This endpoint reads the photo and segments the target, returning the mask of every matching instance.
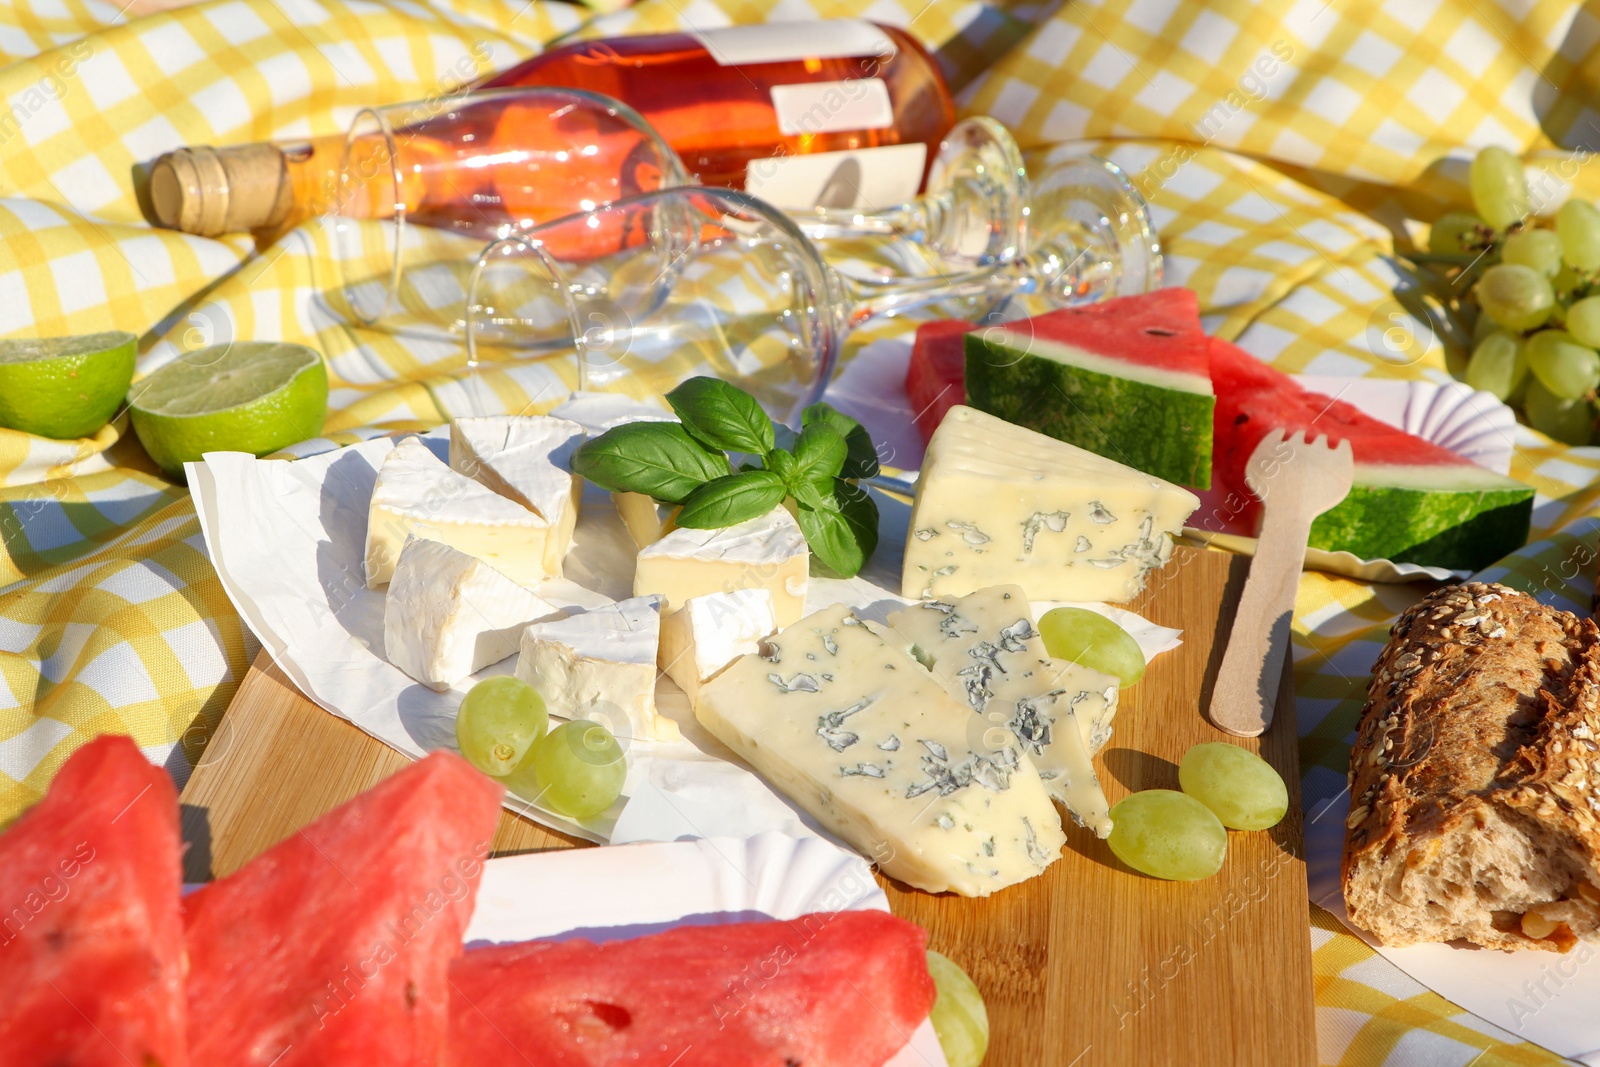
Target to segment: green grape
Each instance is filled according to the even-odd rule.
[[[1528,368],[1522,352],[1522,342],[1514,336],[1503,331],[1494,331],[1478,343],[1474,349],[1466,371],[1465,381],[1475,389],[1487,391],[1504,401],[1514,393],[1526,375]]]
[[[1498,264],[1486,270],[1476,285],[1475,292],[1482,311],[1497,324],[1516,331],[1533,329],[1543,324],[1549,317],[1554,306],[1554,293],[1549,279],[1531,268],[1513,264]]]
[[[1548,391],[1537,378],[1530,376],[1524,399],[1524,411],[1530,426],[1557,441],[1571,445],[1585,445],[1589,443],[1592,430],[1594,411],[1588,400],[1570,400],[1557,397]]]
[[[1448,212],[1432,224],[1429,231],[1428,250],[1434,253],[1452,255],[1469,255],[1481,251],[1492,242],[1492,230],[1482,219],[1475,215],[1463,212]]]
[[[1580,398],[1592,390],[1600,379],[1600,353],[1577,342],[1573,335],[1563,330],[1544,330],[1530,336],[1523,345],[1524,356],[1529,368],[1547,390],[1556,398],[1571,400]]]
[[[1566,312],[1565,323],[1566,328],[1580,344],[1593,348],[1600,348],[1600,296],[1582,298],[1572,304]]]
[[[506,776],[522,762],[529,750],[544,736],[548,723],[547,711],[542,697],[534,687],[513,675],[499,675],[476,683],[462,701],[456,716],[456,738],[463,756],[480,771],[493,776]]]
[[[1472,342],[1474,346],[1493,333],[1498,332],[1504,329],[1487,315],[1480,311],[1475,320],[1472,337]]]
[[[580,718],[558,725],[543,738],[519,767],[505,779],[507,787],[518,796],[572,818],[581,819],[597,815],[611,806],[621,794],[627,773],[625,756],[615,737],[603,725]]]
[[[1155,789],[1133,793],[1120,801],[1111,809],[1113,828],[1107,842],[1115,855],[1127,865],[1150,876],[1170,880],[1196,880],[1212,876],[1221,868],[1226,852],[1228,835],[1215,814],[1200,801],[1179,791]]]
[[[1213,812],[1225,827],[1241,830],[1265,830],[1277,824],[1288,811],[1288,792],[1283,779],[1273,767],[1260,757],[1239,746],[1223,742],[1210,742],[1191,746],[1180,763],[1179,774],[1182,792],[1198,800]]]
[[[1556,214],[1556,231],[1562,244],[1564,262],[1579,271],[1593,271],[1600,267],[1600,211],[1589,201],[1574,198],[1563,204]]]
[[[1489,147],[1479,151],[1470,167],[1470,186],[1472,199],[1477,213],[1497,230],[1505,230],[1528,213],[1529,199],[1523,165],[1517,156],[1503,148]]]
[[[1552,230],[1528,228],[1514,233],[1506,238],[1501,251],[1502,262],[1529,267],[1549,278],[1554,278],[1562,267],[1563,245],[1560,237]]]
[[[1090,610],[1070,607],[1050,609],[1039,621],[1039,630],[1047,652],[1052,658],[1068,660],[1117,677],[1122,688],[1134,685],[1143,677],[1146,664],[1143,652],[1130,634],[1108,618]]]
[[[979,1067],[987,1051],[990,1033],[986,1006],[978,987],[961,967],[940,953],[929,950],[927,954],[928,968],[936,986],[936,999],[931,1014],[931,1020],[949,1067]]]

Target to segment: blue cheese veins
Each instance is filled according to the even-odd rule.
[[[1124,465],[961,405],[949,411],[930,443],[918,481],[902,575],[902,595],[911,598],[962,596],[993,585],[1019,583],[1038,599],[1124,602],[1142,590],[1147,573],[1170,559],[1172,539],[1200,502],[1191,492]]]
[[[1108,740],[1118,692],[1116,679],[1076,664],[1050,659],[1032,620],[1031,608],[1021,587],[1013,585],[983,589],[961,598],[924,601],[891,616],[888,623],[917,659],[948,691],[975,712],[974,731],[1001,762],[997,768],[975,766],[965,773],[989,775],[1002,772],[1007,752],[1019,751],[1033,762],[1051,795],[1062,802],[1075,819],[1103,838],[1110,833],[1109,807],[1094,770],[1090,755]]]
[[[746,655],[703,686],[695,710],[700,723],[831,831],[877,862],[886,874],[928,891],[983,896],[1036,875],[1059,856],[1065,839],[1043,779],[1018,741],[997,747],[982,744],[970,704],[953,696],[902,650],[837,605],[807,617],[768,640],[767,655]],[[773,661],[804,663],[812,654],[828,669],[792,676],[773,671]]]

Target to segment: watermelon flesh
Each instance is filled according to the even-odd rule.
[[[1214,422],[1215,475],[1220,488],[1227,490],[1228,507],[1249,530],[1257,528],[1260,506],[1246,485],[1245,470],[1254,447],[1274,428],[1351,443],[1355,469],[1354,487],[1347,499],[1314,521],[1309,545],[1329,551],[1348,551],[1363,559],[1380,559],[1475,571],[1522,547],[1528,537],[1534,490],[1368,415],[1350,404],[1304,389],[1289,376],[1224,340],[1210,340],[1211,371],[1217,394]]]
[[[1168,481],[1203,488],[1210,484],[1214,400],[1206,344],[1194,292],[1172,287],[1057,311],[965,336],[965,390],[969,406],[1089,450]]]
[[[436,1066],[443,1051],[448,1004],[447,965],[459,954],[504,790],[456,755],[439,751],[409,766],[184,901],[185,934],[190,962],[188,981],[189,1043],[194,1063],[247,1067]]]
[[[793,921],[686,926],[631,940],[597,944],[584,940],[526,942],[474,949],[451,965],[452,999],[448,1067],[610,1067],[624,1064],[641,1067],[882,1067],[930,1013],[936,992],[926,964],[924,930],[881,911],[809,914]]]
[[[0,837],[0,897],[7,909],[0,920],[0,1060],[10,1067],[182,1067],[186,1066],[182,923],[179,903],[181,860],[177,797],[169,775],[149,762],[129,737],[106,735],[79,748],[58,771],[45,797]]]
[[[978,324],[961,320],[936,320],[918,325],[907,371],[905,386],[915,420],[924,442],[928,442],[950,408],[965,403],[965,335],[979,328]]]

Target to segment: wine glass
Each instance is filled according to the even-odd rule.
[[[530,230],[539,224],[627,197],[689,181],[677,155],[637,113],[622,103],[591,92],[558,88],[522,88],[480,92],[360,111],[348,129],[333,209],[326,217],[341,285],[329,300],[347,320],[405,333],[461,338],[470,267],[486,241]],[[567,232],[574,245],[554,249],[565,257],[600,257],[638,238],[621,231]]]
[[[912,275],[989,269],[1001,264],[1018,264],[1019,292],[1037,295],[1046,307],[1066,306],[1148,291],[1160,285],[1164,261],[1146,202],[1118,166],[1092,154],[1065,160],[1030,173],[1015,139],[999,121],[981,116],[960,121],[944,139],[930,169],[925,196],[906,204],[871,212],[822,206],[792,213],[802,231],[817,242],[896,237],[898,250],[931,252],[935,262],[851,274],[862,285],[901,285]]]
[[[467,301],[468,368],[473,375],[482,362],[534,355],[563,368],[566,391],[606,389],[627,378],[633,388],[664,392],[686,377],[704,373],[733,382],[754,395],[777,420],[793,425],[804,407],[818,399],[831,378],[846,334],[868,320],[940,301],[987,309],[1026,287],[1028,266],[1016,260],[949,276],[906,280],[896,285],[864,286],[831,268],[790,216],[747,194],[720,188],[682,186],[636,196],[538,226],[486,246],[473,266]],[[605,240],[608,254],[590,255],[584,237],[593,233],[630,235],[624,247]]]

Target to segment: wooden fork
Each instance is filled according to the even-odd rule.
[[[1347,497],[1353,482],[1353,462],[1349,441],[1330,448],[1325,435],[1310,443],[1303,432],[1288,440],[1281,428],[1266,436],[1253,451],[1246,469],[1246,483],[1263,503],[1263,516],[1256,550],[1213,691],[1209,712],[1212,723],[1228,733],[1248,737],[1259,736],[1270,725],[1290,640],[1290,625],[1312,521]]]

